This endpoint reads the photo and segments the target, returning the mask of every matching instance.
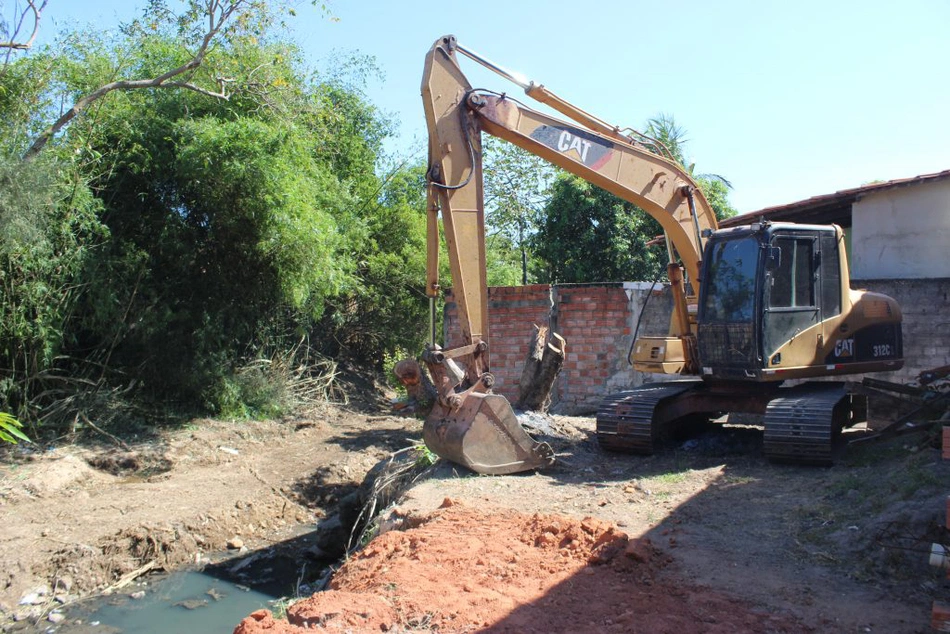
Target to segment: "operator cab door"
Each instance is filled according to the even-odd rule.
[[[821,298],[821,262],[822,258],[818,231],[785,231],[773,233],[766,257],[762,343],[766,368],[808,366],[814,364],[814,355],[818,342],[817,331],[804,335],[806,331],[822,321]],[[787,344],[800,336],[807,336],[815,339],[810,344],[781,350]]]

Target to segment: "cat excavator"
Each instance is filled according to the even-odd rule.
[[[435,454],[480,473],[501,474],[543,468],[555,460],[550,445],[533,440],[522,428],[508,400],[492,392],[490,364],[481,133],[497,136],[634,204],[661,224],[669,257],[667,272],[674,305],[667,336],[635,338],[627,358],[638,371],[673,376],[607,397],[598,410],[596,436],[604,449],[650,454],[659,440],[683,421],[707,420],[728,413],[751,413],[764,417],[764,451],[769,460],[830,465],[839,446],[842,430],[866,419],[866,396],[850,393],[845,382],[806,380],[858,373],[895,370],[902,367],[901,309],[894,299],[878,293],[852,289],[841,227],[760,221],[720,231],[714,211],[688,171],[675,161],[661,143],[642,134],[613,126],[565,101],[540,84],[527,81],[445,36],[437,40],[426,55],[422,91],[429,138],[427,284],[431,315],[431,342],[421,356],[437,393],[423,428],[424,441]],[[440,212],[450,261],[453,292],[458,309],[463,345],[445,351],[435,343],[435,299],[440,293],[438,266]],[[570,119],[565,121],[530,108],[508,94],[472,88],[458,62],[461,54],[519,86],[526,95]]]

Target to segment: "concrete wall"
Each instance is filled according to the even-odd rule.
[[[950,278],[950,260],[947,256],[950,240],[950,179],[916,184],[911,187],[902,187],[869,194],[853,204],[851,240],[852,256],[852,278],[865,280]]]
[[[489,314],[491,369],[497,380],[494,391],[515,402],[518,397],[518,384],[534,324],[549,326],[567,340],[566,359],[552,395],[552,411],[572,414],[593,412],[604,396],[642,383],[646,377],[629,366],[626,359],[636,324],[651,287],[650,283],[612,283],[614,284],[505,287],[489,288]],[[666,333],[670,314],[669,290],[658,285],[641,326],[641,334]],[[462,345],[456,305],[450,293],[446,300],[444,340],[449,348]]]
[[[871,374],[867,376],[898,382],[906,382],[915,378],[922,371],[950,364],[950,294],[950,278],[935,279],[895,280],[854,280],[852,286],[856,288],[864,288],[886,294],[896,299],[902,308],[903,316],[902,330],[905,364],[904,368],[896,372]]]

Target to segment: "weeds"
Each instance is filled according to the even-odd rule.
[[[676,485],[688,481],[691,475],[690,471],[683,471],[679,472],[671,472],[658,475],[652,477],[647,481],[657,484]]]

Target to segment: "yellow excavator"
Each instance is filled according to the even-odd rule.
[[[651,454],[658,440],[678,424],[737,412],[763,415],[765,453],[771,460],[830,465],[844,429],[866,419],[867,397],[849,392],[844,382],[801,380],[902,368],[901,309],[895,300],[882,294],[852,289],[841,227],[757,221],[745,226],[719,230],[714,212],[695,181],[658,141],[636,132],[617,128],[559,98],[543,86],[523,79],[459,44],[454,36],[439,37],[426,55],[422,92],[429,137],[427,294],[430,298],[431,342],[422,355],[436,390],[435,402],[423,426],[424,441],[434,453],[480,473],[501,474],[543,468],[555,460],[550,446],[532,439],[523,429],[506,398],[492,393],[488,323],[481,134],[488,133],[526,150],[638,206],[662,225],[669,258],[667,272],[674,300],[668,336],[635,338],[628,359],[641,372],[675,375],[673,380],[650,383],[606,398],[597,414],[597,438],[604,449]],[[435,299],[438,293],[439,213],[442,218],[464,345],[445,351],[435,343]],[[518,85],[526,95],[568,117],[570,123],[531,109],[507,94],[472,88],[458,63],[461,54]],[[416,374],[403,382],[419,382]]]

